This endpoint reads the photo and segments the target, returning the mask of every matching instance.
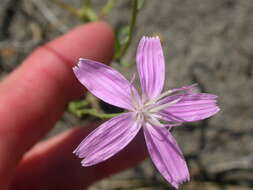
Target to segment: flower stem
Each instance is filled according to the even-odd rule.
[[[86,7],[85,6],[83,7],[79,10],[79,18],[84,22],[90,22],[97,21],[98,19],[98,17],[96,13],[92,8]]]
[[[88,0],[84,1],[84,4],[82,8],[78,9],[71,6],[65,3],[60,0],[50,0],[59,6],[60,7],[66,10],[76,17],[77,17],[83,21],[84,22],[90,22],[98,20],[98,17],[96,13],[92,8],[92,4],[90,0]]]
[[[79,10],[76,8],[72,7],[69,5],[59,0],[50,0],[59,6],[60,7],[66,10],[72,14],[73,15],[77,17],[80,17]]]
[[[119,54],[117,55],[116,60],[122,58],[124,56],[128,49],[133,37],[133,34],[136,22],[137,15],[139,10],[138,7],[138,0],[133,0],[133,6],[132,10],[131,19],[129,26],[129,32],[127,41],[124,45]]]
[[[113,8],[116,4],[118,0],[107,0],[107,1],[106,3],[100,11],[98,18],[99,16],[99,20],[100,19],[104,18]]]
[[[89,115],[102,119],[109,119],[118,115],[122,113],[113,113],[107,114],[109,113],[104,113],[101,111],[97,109],[91,108],[83,108],[89,105],[92,105],[92,102],[90,102],[90,99],[86,99],[79,101],[71,102],[68,107],[69,112],[73,113],[74,114],[79,117],[83,116],[84,115]]]
[[[81,109],[81,108],[89,105],[89,102],[88,101],[84,99],[85,100],[78,101],[74,101],[69,103],[68,108],[68,110],[72,113],[76,114],[77,115],[78,110]]]
[[[94,116],[101,119],[108,119],[112,118],[121,114],[122,113],[113,113],[109,114],[105,113],[100,113],[96,111],[98,110],[92,109],[84,109],[80,110],[77,112],[78,116],[89,115]]]

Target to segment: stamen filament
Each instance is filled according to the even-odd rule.
[[[182,122],[176,122],[168,121],[164,120],[164,117],[158,114],[152,114],[152,117],[156,118],[162,121],[162,124],[166,127],[171,127],[178,126],[182,124]]]
[[[152,99],[145,104],[145,106],[147,106],[155,103],[161,99],[169,95],[174,92],[173,90],[170,90],[166,91],[158,96]]]
[[[177,99],[165,104],[159,105],[149,110],[149,112],[153,113],[151,112],[157,112],[166,108],[167,108],[172,105],[176,103],[182,99],[183,98],[179,98]]]
[[[162,123],[158,122],[160,121],[155,118],[151,116],[148,118],[147,117],[147,122],[148,122],[154,126],[159,127],[165,127]]]
[[[139,105],[136,99],[132,86],[130,86],[131,98],[132,104],[136,110],[137,108],[138,110]]]

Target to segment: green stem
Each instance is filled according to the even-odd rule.
[[[131,17],[129,32],[129,36],[128,40],[121,51],[117,58],[119,58],[123,57],[128,49],[133,37],[134,27],[135,29],[136,20],[138,12],[138,0],[133,0],[133,7]]]
[[[81,109],[81,108],[89,105],[89,102],[86,100],[83,100],[79,101],[74,101],[70,103],[69,102],[68,109],[71,113],[77,114],[78,110]]]
[[[83,22],[87,22],[88,20],[88,22],[97,21],[98,19],[98,17],[96,13],[92,8],[86,7],[82,7],[79,11],[79,16]]]
[[[105,17],[113,8],[116,4],[118,0],[107,0],[106,4],[104,6],[101,10],[98,17],[100,18],[98,19],[101,19]]]
[[[90,0],[88,0],[84,1],[84,5],[83,7],[79,9],[72,7],[69,5],[65,3],[60,0],[50,0],[59,6],[60,7],[66,10],[72,14],[73,15],[79,18],[84,22],[89,22],[98,20],[98,17],[94,10],[91,8],[92,4]]]
[[[79,116],[86,115],[91,115],[101,119],[108,119],[112,118],[121,114],[122,113],[113,113],[109,114],[105,113],[99,113],[94,109],[81,109],[83,110],[79,110],[78,113]]]
[[[80,17],[79,10],[73,7],[72,7],[65,3],[59,0],[50,0],[59,6],[60,7],[66,10],[72,14],[73,15],[79,18]]]

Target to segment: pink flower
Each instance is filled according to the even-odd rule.
[[[103,101],[118,107],[128,110],[129,111],[107,121],[96,129],[84,139],[74,152],[79,158],[83,158],[82,163],[83,166],[91,166],[106,160],[120,151],[135,137],[141,128],[143,129],[148,150],[152,160],[157,168],[163,176],[170,184],[176,188],[185,181],[189,181],[189,172],[182,153],[176,141],[170,132],[170,129],[183,123],[201,120],[209,117],[220,111],[216,104],[216,100],[217,96],[205,93],[193,93],[194,85],[170,90],[161,94],[164,85],[165,75],[165,66],[162,48],[158,37],[151,38],[143,37],[140,42],[138,47],[136,60],[142,91],[141,97],[134,86],[128,81],[118,72],[110,67],[92,60],[80,59],[78,65],[72,69],[79,81],[92,93]]]

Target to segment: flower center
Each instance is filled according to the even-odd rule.
[[[165,103],[163,104],[158,103],[160,100],[168,96],[172,93],[171,89],[170,91],[165,92],[157,97],[154,98],[148,101],[137,101],[136,97],[132,97],[135,99],[134,104],[134,108],[133,112],[135,113],[136,121],[139,122],[143,123],[147,123],[147,122],[153,125],[158,126],[164,127],[164,123],[163,125],[159,120],[162,120],[162,116],[159,113],[160,111],[165,109],[181,100],[181,98],[176,99]]]
[[[134,112],[136,116],[136,121],[142,123],[149,123],[156,126],[162,126],[160,127],[164,126],[159,122],[158,117],[159,119],[159,114],[158,116],[157,111],[153,111],[153,107],[154,109],[155,107],[156,106],[143,104],[139,106]]]

